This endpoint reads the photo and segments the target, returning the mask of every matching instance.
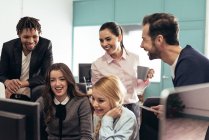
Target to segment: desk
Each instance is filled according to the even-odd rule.
[[[164,131],[163,136],[163,140],[204,140],[205,138],[206,133],[209,125],[209,121],[200,120],[185,118],[176,118],[174,119],[167,119],[166,122]]]

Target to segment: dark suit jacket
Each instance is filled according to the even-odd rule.
[[[40,37],[38,43],[35,48],[32,52],[31,57],[29,72],[29,80],[28,78],[29,83],[29,87],[32,88],[38,85],[44,84],[45,82],[45,75],[48,67],[53,63],[52,48],[52,44],[50,40]],[[20,79],[21,74],[22,54],[22,46],[20,38],[18,38],[9,41],[3,44],[1,55],[0,66],[0,82],[3,82],[8,79]]]
[[[189,85],[194,84],[206,83],[209,82],[209,59],[204,56],[197,51],[192,48],[191,46],[187,45],[181,52],[178,59],[175,70],[175,77],[173,80],[174,87]]]

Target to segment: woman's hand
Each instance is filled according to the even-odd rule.
[[[7,94],[8,93],[13,94],[14,93],[18,91],[18,90],[21,86],[21,81],[18,79],[14,79],[10,80],[6,80],[4,83],[4,84],[6,87]]]
[[[122,108],[123,107],[120,106],[116,107],[108,111],[105,115],[110,116],[115,119],[115,118],[119,118],[121,116],[122,112]]]
[[[149,69],[148,71],[147,78],[151,79],[152,78],[153,78],[155,71],[154,73],[154,69]]]

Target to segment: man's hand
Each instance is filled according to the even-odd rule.
[[[162,118],[162,114],[164,113],[164,105],[158,105],[156,106],[155,106],[150,107],[158,112],[154,114],[157,116],[157,118],[161,119],[159,118]]]
[[[20,87],[21,89],[21,81],[18,79],[13,79],[11,80],[6,80],[4,83],[4,84],[6,87],[6,93],[11,94],[16,93],[17,92]]]
[[[151,79],[152,78],[153,78],[155,71],[154,73],[154,69],[149,69],[147,76],[147,78]]]
[[[6,98],[10,98],[10,97],[12,94],[7,88],[5,91],[5,96]]]

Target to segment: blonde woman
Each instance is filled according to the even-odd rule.
[[[136,118],[133,112],[126,108],[122,106],[124,99],[124,95],[126,91],[125,88],[119,78],[115,76],[106,76],[104,77],[103,77],[94,84],[92,88],[92,96],[91,101],[94,111],[94,115],[99,118],[95,125],[94,135],[94,139],[97,140],[111,140],[115,139],[126,140],[135,140],[138,132],[138,127]]]

